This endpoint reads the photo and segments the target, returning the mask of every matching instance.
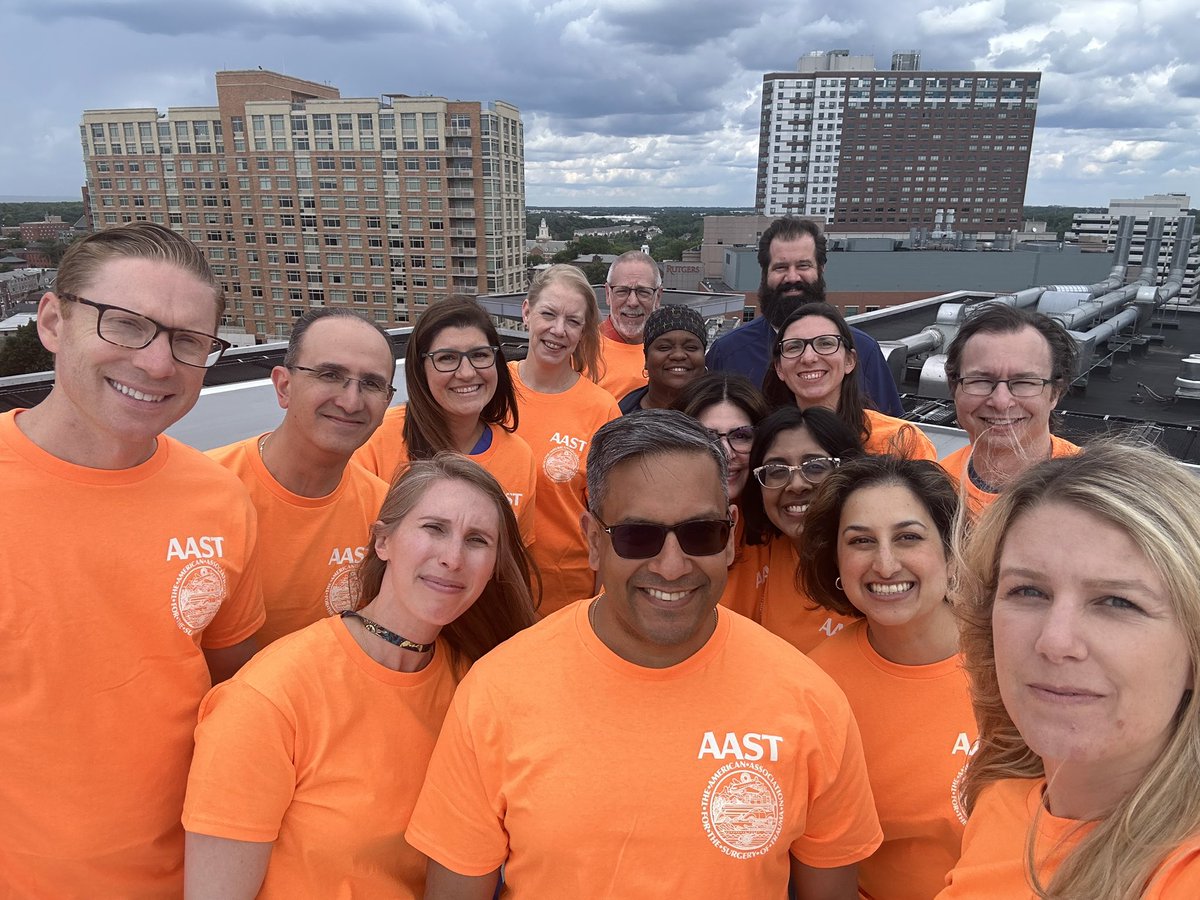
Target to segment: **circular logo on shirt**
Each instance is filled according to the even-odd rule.
[[[578,474],[580,469],[580,460],[578,454],[568,447],[559,446],[553,449],[543,458],[543,469],[547,477],[553,482],[561,483],[568,482]]]
[[[331,616],[337,615],[344,611],[356,610],[360,596],[360,588],[354,565],[343,565],[334,571],[327,585],[324,597],[324,601],[327,612]]]
[[[782,791],[771,773],[761,765],[745,762],[734,762],[719,768],[709,781],[702,798],[702,822],[706,835],[718,850],[736,859],[747,859],[766,854],[779,838],[783,822],[784,800]]]
[[[212,620],[227,596],[227,583],[226,576],[221,566],[211,559],[197,559],[184,566],[176,579],[171,596],[172,613],[179,628],[187,635],[203,630]]]
[[[967,825],[967,813],[963,805],[962,790],[962,786],[969,763],[969,759],[960,769],[953,780],[951,786],[951,797],[952,807],[956,816],[962,825]]]

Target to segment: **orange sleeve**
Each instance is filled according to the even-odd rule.
[[[1144,900],[1194,900],[1200,896],[1200,848],[1194,841],[1187,846],[1175,852],[1158,871],[1149,886],[1144,896]]]
[[[508,856],[508,839],[503,824],[505,804],[497,788],[489,786],[497,773],[484,771],[475,748],[477,737],[472,730],[472,681],[469,673],[456,693],[450,710],[446,717],[429,765],[424,783],[405,835],[410,845],[456,873],[469,876],[487,875],[502,864]],[[484,746],[493,746],[484,735],[478,741]]]
[[[400,465],[408,460],[407,449],[403,439],[403,429],[405,418],[405,405],[390,407],[385,413],[382,422],[369,439],[352,455],[352,460],[389,484]]]
[[[295,790],[296,774],[293,763],[296,735],[295,725],[270,700],[238,678],[218,685],[205,698],[199,712],[195,751],[189,775],[183,814],[183,826],[190,832],[243,841],[272,842],[279,836],[280,826]]]
[[[864,448],[869,454],[880,455],[898,455],[914,459],[938,460],[936,448],[918,425],[905,420],[885,415],[874,410],[866,410],[865,415],[870,428],[870,434]]]
[[[806,760],[809,770],[806,782],[810,785],[809,812],[804,835],[792,844],[791,853],[802,862],[813,867],[830,868],[856,863],[870,856],[882,842],[882,834],[870,786],[858,727],[840,690],[833,686],[841,708],[827,712],[814,704],[810,705],[816,740]]]
[[[230,571],[228,594],[211,621],[202,632],[200,644],[203,649],[221,649],[233,646],[253,636],[266,621],[257,547],[257,513],[243,485],[236,481],[239,501],[244,499],[244,507],[235,521],[231,507],[231,529],[226,541],[232,552],[227,553],[223,561]]]

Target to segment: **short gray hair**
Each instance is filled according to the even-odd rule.
[[[728,462],[722,448],[697,420],[675,410],[649,409],[636,411],[611,421],[598,430],[593,437],[587,459],[587,484],[590,511],[595,514],[603,504],[607,491],[609,477],[615,468],[628,460],[659,456],[671,453],[691,453],[708,455],[717,467],[724,503],[728,503],[727,479],[728,475]]]
[[[623,264],[632,263],[638,263],[647,266],[653,271],[655,280],[654,287],[658,288],[662,286],[662,274],[656,261],[650,256],[639,250],[631,250],[620,255],[610,266],[606,278],[606,283],[611,283],[616,269]]]

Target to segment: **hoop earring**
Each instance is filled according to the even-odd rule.
[[[844,592],[842,580],[839,576],[835,578],[835,587],[840,591]]]
[[[642,370],[642,377],[648,379],[648,369],[644,367]]]

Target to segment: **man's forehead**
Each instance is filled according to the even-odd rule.
[[[312,323],[301,339],[300,356],[311,361],[338,362],[345,366],[357,366],[366,369],[385,369],[391,366],[392,355],[390,345],[369,323],[350,317],[328,317]]]
[[[649,264],[638,260],[632,260],[617,264],[614,269],[613,278],[614,282],[630,280],[636,280],[641,283],[652,285],[655,280],[655,274]]]
[[[143,257],[117,256],[99,263],[78,293],[91,300],[118,306],[163,320],[164,324],[210,330],[206,320],[211,317],[214,323],[219,321],[221,312],[218,289],[187,269],[171,261]]]
[[[603,506],[606,521],[617,522],[630,520],[672,524],[692,518],[724,515],[723,491],[718,464],[711,454],[697,450],[640,455],[622,461],[612,468]]]
[[[777,237],[772,240],[770,247],[770,256],[773,261],[780,258],[806,258],[815,261],[816,253],[815,242],[810,235],[805,234],[800,236],[787,238]]]

